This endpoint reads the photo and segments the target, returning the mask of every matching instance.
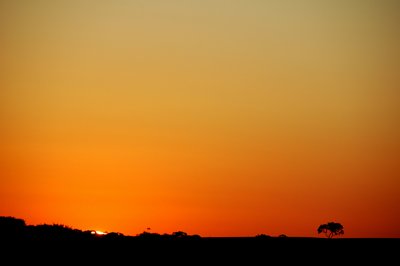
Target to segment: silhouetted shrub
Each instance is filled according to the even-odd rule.
[[[201,236],[197,234],[189,236],[190,238],[195,239],[201,239]]]
[[[108,233],[105,235],[101,237],[108,240],[120,240],[124,238],[125,236],[123,234],[115,232],[110,232],[112,233]]]
[[[142,239],[160,239],[162,236],[161,235],[156,233],[152,233],[144,231],[143,233],[137,235],[136,237]]]
[[[188,236],[186,232],[180,231],[176,231],[178,232],[173,232],[172,235],[172,237],[177,238],[184,238]]]

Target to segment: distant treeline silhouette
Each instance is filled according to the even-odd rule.
[[[136,239],[145,240],[181,239],[200,239],[201,235],[189,235],[185,232],[181,231],[177,231],[170,234],[161,234],[145,231],[134,236],[127,236],[118,232],[113,232],[105,233],[93,230],[86,230],[84,231],[61,224],[51,224],[27,225],[23,219],[21,219],[9,216],[0,216],[0,239],[14,239],[37,240],[72,240],[76,239],[83,240],[95,240],[100,239],[105,240],[109,239],[116,240]],[[340,223],[330,222],[329,223],[320,225],[317,230],[318,234],[323,233],[329,238],[336,236],[340,236],[344,234],[343,226]],[[270,239],[274,237],[264,234],[258,234],[253,238],[260,239]],[[280,238],[287,238],[286,234],[282,234],[277,237]]]
[[[16,240],[20,239],[27,240],[92,240],[102,239],[104,240],[111,239],[167,239],[195,239],[202,238],[198,235],[189,235],[185,232],[181,231],[174,232],[171,234],[164,234],[152,233],[145,231],[135,236],[125,236],[124,234],[117,232],[111,232],[103,235],[99,234],[94,230],[86,230],[84,231],[61,224],[51,224],[27,225],[23,219],[7,216],[0,216],[0,239],[12,239]]]

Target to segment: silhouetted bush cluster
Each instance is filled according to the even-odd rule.
[[[126,236],[117,232],[112,232],[104,234],[100,234],[93,230],[88,230],[84,231],[61,224],[52,224],[26,225],[25,220],[12,217],[0,217],[0,239],[9,239],[16,240],[20,239],[36,241],[53,241],[76,240],[102,240],[100,241],[117,240],[131,240],[135,239],[140,241],[144,239],[144,242],[158,240],[172,240],[177,243],[187,240],[192,240],[201,239],[201,236],[197,235],[189,235],[185,232],[181,231],[177,231],[170,234],[161,234],[145,231],[135,236]],[[276,238],[265,234],[257,234],[254,238],[259,240]],[[284,238],[287,236],[283,234],[278,237],[279,238]]]
[[[59,240],[68,240],[77,239],[88,238],[92,237],[90,231],[86,231],[84,232],[80,230],[76,229],[60,224],[54,224],[50,225],[46,224],[41,224],[43,225],[29,226],[27,228],[27,236],[32,239]]]
[[[144,231],[143,233],[137,235],[136,237],[140,239],[197,239],[202,238],[198,235],[188,235],[186,232],[180,231],[173,232],[172,234],[164,234],[152,233]]]

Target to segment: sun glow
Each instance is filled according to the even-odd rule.
[[[98,235],[105,235],[108,233],[97,230],[94,230],[96,231],[92,231],[91,234]]]

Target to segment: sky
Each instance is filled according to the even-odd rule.
[[[346,237],[400,237],[400,49],[400,4],[396,1],[311,1],[180,0],[94,1],[62,0],[12,1],[0,0],[0,215],[22,218],[29,224],[60,223],[83,230],[91,229],[135,235],[146,230],[157,233],[170,233],[179,230],[203,236],[252,236],[260,234],[316,237],[319,224],[335,221],[343,224]]]

